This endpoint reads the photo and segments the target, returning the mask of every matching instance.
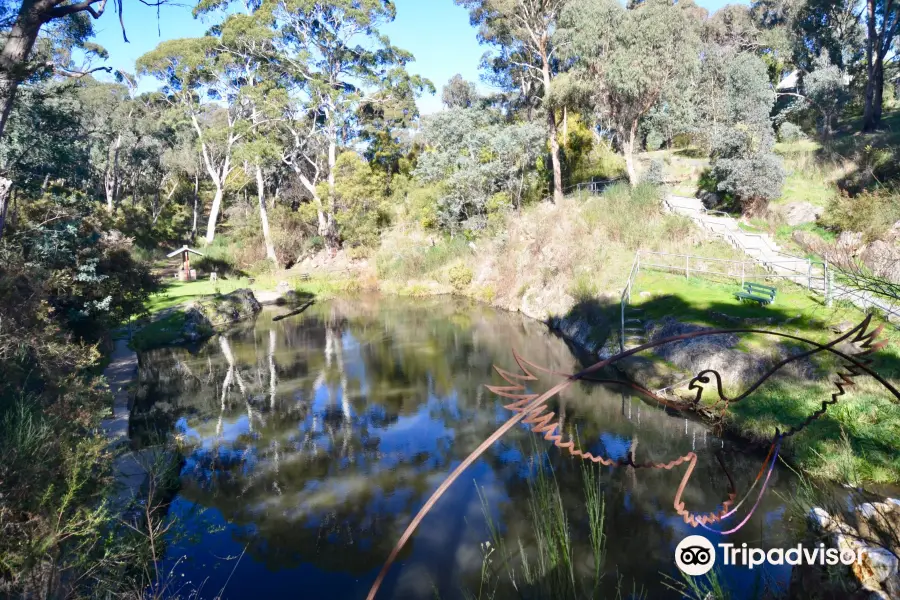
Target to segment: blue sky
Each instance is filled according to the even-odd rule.
[[[487,48],[478,44],[475,29],[469,23],[467,11],[455,5],[453,0],[395,0],[398,18],[382,30],[390,37],[392,43],[413,53],[417,61],[410,66],[410,71],[431,79],[438,91],[434,96],[427,95],[419,100],[420,109],[425,115],[441,109],[440,88],[457,72],[470,81],[479,81],[479,62]],[[200,36],[216,21],[194,19],[188,6],[161,6],[157,19],[157,9],[126,0],[124,4],[124,21],[130,43],[124,43],[117,16],[111,9],[94,25],[97,32],[95,40],[110,52],[109,66],[133,73],[135,60],[164,40]],[[698,4],[712,12],[728,3],[724,0],[699,0]],[[155,89],[157,84],[152,80],[143,80],[140,86],[141,91]]]

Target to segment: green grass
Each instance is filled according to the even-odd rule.
[[[789,282],[767,282],[778,289],[776,301],[768,306],[737,302],[733,295],[740,282],[716,282],[654,272],[643,272],[638,276],[631,306],[642,307],[644,319],[657,320],[674,314],[679,321],[726,329],[746,327],[784,332],[824,343],[837,337],[829,327],[841,322],[859,323],[866,315],[855,307],[837,302],[831,307],[825,307],[821,297]],[[856,384],[820,419],[785,444],[784,454],[803,471],[819,477],[857,484],[863,482],[896,483],[900,480],[900,408],[889,392],[869,377],[857,377]],[[812,378],[797,378],[784,374],[768,382],[756,392],[730,408],[728,425],[736,433],[748,439],[770,439],[776,427],[782,430],[799,424],[835,392],[835,373],[842,367],[833,357],[825,356],[816,360],[817,372]],[[881,334],[890,344],[872,357],[874,370],[897,386],[900,382],[900,332],[888,325]],[[750,353],[769,351],[774,343],[770,337],[754,334],[741,341],[737,348]],[[649,296],[640,296],[640,291],[651,292]],[[725,389],[732,396],[740,391]]]
[[[185,321],[185,314],[180,311],[176,311],[159,319],[152,321],[135,333],[129,345],[133,350],[141,351],[172,344],[181,337],[182,331]]]

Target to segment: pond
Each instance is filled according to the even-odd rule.
[[[189,589],[201,588],[199,597],[250,598],[308,598],[363,599],[407,524],[449,472],[512,414],[484,384],[504,385],[493,365],[515,372],[514,349],[533,363],[562,372],[575,372],[584,365],[566,342],[532,319],[461,300],[362,298],[317,303],[302,314],[277,321],[289,308],[266,308],[255,322],[195,347],[154,350],[140,355],[139,410],[154,406],[167,415],[188,449],[181,489],[170,507],[182,533],[168,544],[167,568]],[[536,459],[550,464],[567,513],[579,579],[590,564],[581,463],[520,424],[487,451],[435,505],[389,572],[377,598],[477,598],[482,579],[482,544],[490,539],[486,512],[517,552],[536,553],[528,502]],[[728,480],[713,452],[729,445],[702,424],[668,412],[622,386],[578,383],[553,402],[566,427],[590,451],[618,459],[633,451],[637,461],[669,461],[693,450],[700,459],[682,498],[690,511],[713,512],[727,496]],[[668,471],[597,467],[605,506],[606,553],[598,597],[620,597],[676,598],[665,577],[680,578],[673,561],[675,545],[688,535],[700,533],[677,515],[672,502],[684,472],[684,466]],[[796,544],[805,527],[785,506],[796,481],[778,464],[768,490],[749,523],[726,541],[766,548]],[[736,598],[753,598],[762,587],[786,590],[791,567],[723,567],[722,577]],[[723,459],[741,498],[759,471],[765,455],[729,453]],[[510,597],[509,578],[496,559],[488,568],[496,598]],[[550,379],[533,384],[542,391],[553,385]]]

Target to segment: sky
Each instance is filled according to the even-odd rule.
[[[468,80],[478,83],[483,92],[490,88],[480,80],[479,66],[482,56],[489,48],[478,44],[476,29],[470,25],[467,11],[450,0],[395,0],[397,19],[382,29],[396,46],[412,52],[416,59],[408,68],[411,73],[422,75],[433,82],[438,92],[434,95],[425,94],[418,102],[421,114],[430,114],[441,110],[440,90],[453,75],[458,73]],[[105,64],[130,73],[134,72],[135,60],[164,40],[202,36],[210,26],[217,22],[217,18],[194,19],[189,6],[163,6],[158,9],[127,0],[124,4],[124,22],[129,44],[123,41],[118,16],[110,9],[95,24],[95,41],[109,50],[110,58]],[[698,0],[698,4],[712,12],[729,3],[725,0]],[[140,82],[139,91],[155,90],[158,84],[152,78],[145,78]]]

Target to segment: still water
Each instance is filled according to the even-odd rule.
[[[252,323],[193,348],[162,349],[140,355],[140,408],[160,407],[189,448],[180,492],[170,507],[181,532],[169,541],[167,565],[187,589],[200,589],[199,597],[238,599],[273,598],[362,599],[410,519],[451,470],[511,415],[484,384],[504,384],[492,366],[514,371],[513,348],[533,363],[562,372],[575,372],[584,365],[565,342],[534,320],[460,300],[432,299],[411,301],[373,298],[319,302],[300,315],[278,320],[289,308],[268,308]],[[482,543],[489,539],[486,511],[514,548],[535,552],[527,499],[536,457],[552,465],[567,512],[580,578],[591,566],[581,464],[520,425],[487,451],[442,497],[395,563],[378,598],[477,598],[482,577]],[[694,449],[700,459],[682,499],[695,512],[715,511],[728,494],[727,478],[713,452],[727,445],[701,424],[670,413],[619,386],[580,383],[566,391],[553,406],[585,449],[617,459],[633,451],[637,461],[669,461]],[[686,525],[672,504],[685,467],[656,471],[601,467],[599,479],[605,501],[607,548],[599,597],[627,597],[639,589],[645,598],[679,598],[666,584],[666,576],[680,579],[673,560],[675,546],[684,536],[704,532]],[[785,506],[794,481],[790,472],[777,466],[767,494],[749,523],[726,541],[766,548],[796,543],[804,525]],[[722,576],[737,598],[756,598],[762,588],[786,589],[791,567],[754,569],[723,567]],[[764,456],[727,453],[725,461],[741,498],[760,469]],[[496,554],[488,572],[496,598],[512,597],[508,577]],[[532,389],[548,389],[554,381],[537,382]]]

